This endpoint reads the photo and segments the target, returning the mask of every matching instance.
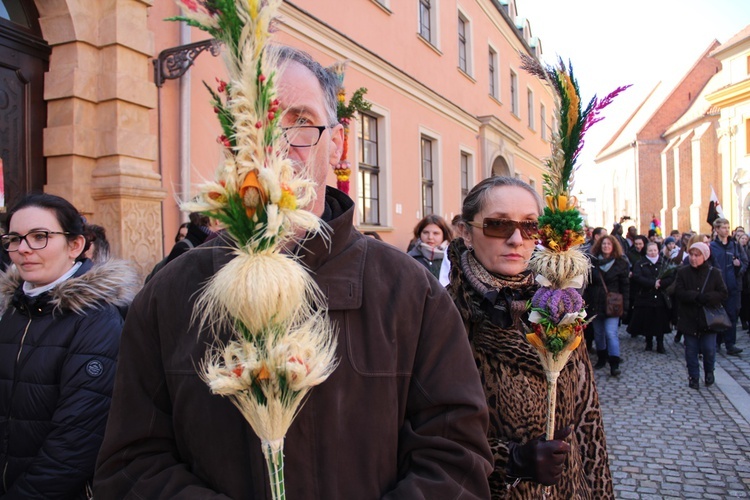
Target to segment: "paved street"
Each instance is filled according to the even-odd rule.
[[[724,350],[717,356],[716,385],[704,388],[702,370],[700,392],[688,388],[683,344],[674,344],[672,334],[664,340],[668,353],[644,352],[644,337],[632,339],[621,325],[620,338],[623,362],[620,378],[610,378],[609,367],[596,371],[596,380],[602,407],[616,497],[622,499],[696,498],[705,499],[750,498],[750,336],[745,332],[738,332],[738,346],[745,349],[739,357],[727,356]]]

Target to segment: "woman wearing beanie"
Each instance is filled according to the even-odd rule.
[[[677,271],[675,297],[679,309],[678,330],[685,335],[685,355],[689,379],[689,387],[698,390],[700,376],[698,355],[702,353],[705,379],[705,386],[714,384],[714,370],[716,350],[716,332],[710,330],[706,327],[701,308],[706,305],[713,306],[719,305],[727,298],[728,293],[720,271],[710,266],[707,262],[710,256],[710,247],[704,243],[699,242],[691,245],[689,251],[689,266],[682,267]]]

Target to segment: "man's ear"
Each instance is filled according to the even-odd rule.
[[[340,161],[343,150],[344,135],[343,126],[339,123],[330,129],[331,139],[331,143],[329,151],[329,162],[331,166],[335,167]]]

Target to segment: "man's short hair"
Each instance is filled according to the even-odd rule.
[[[712,226],[714,229],[718,229],[720,226],[725,225],[729,225],[729,221],[728,219],[719,217],[713,221]]]
[[[305,52],[292,47],[280,45],[269,46],[272,56],[276,58],[283,68],[284,63],[295,62],[305,67],[315,76],[319,83],[323,92],[325,106],[327,114],[328,125],[333,125],[338,123],[337,112],[337,95],[339,87],[338,81],[331,71],[329,71]]]

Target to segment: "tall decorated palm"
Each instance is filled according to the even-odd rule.
[[[267,462],[273,499],[285,499],[283,455],[285,436],[310,389],[326,380],[336,366],[335,354],[336,340],[323,295],[297,257],[281,251],[301,230],[312,234],[322,232],[320,219],[306,209],[316,197],[316,185],[307,171],[297,171],[287,157],[287,144],[281,128],[277,84],[282,69],[272,50],[267,50],[271,25],[283,0],[177,0],[183,15],[172,18],[203,30],[222,43],[229,78],[215,89],[207,85],[222,131],[223,157],[214,180],[201,185],[195,201],[182,204],[184,210],[201,212],[219,221],[236,244],[235,257],[209,280],[196,302],[194,321],[214,334],[214,341],[200,367],[200,375],[214,394],[230,398],[258,436]],[[231,331],[229,340],[219,340],[219,332]]]
[[[590,269],[588,259],[578,246],[584,242],[583,221],[577,207],[577,200],[571,193],[579,154],[584,144],[583,138],[589,128],[603,118],[598,115],[627,86],[618,88],[601,100],[594,97],[584,109],[571,63],[566,66],[561,58],[556,66],[544,66],[535,59],[522,54],[523,69],[543,80],[554,92],[558,129],[552,131],[551,154],[546,160],[547,171],[543,176],[546,207],[539,219],[541,247],[532,254],[530,265],[540,286],[529,304],[529,319],[534,329],[526,338],[536,349],[548,381],[548,414],[546,438],[554,439],[557,379],[573,352],[580,344],[586,319],[584,302],[578,290],[583,286]]]

